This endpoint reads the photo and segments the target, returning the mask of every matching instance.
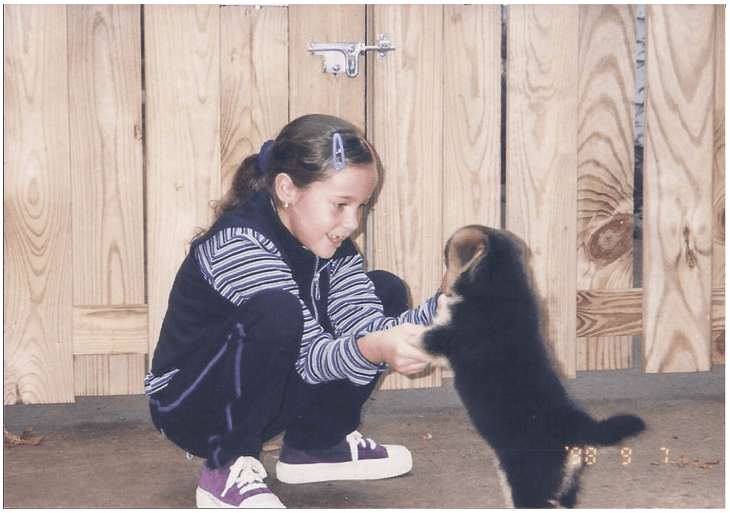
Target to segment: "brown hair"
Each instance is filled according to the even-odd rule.
[[[377,184],[373,200],[377,195],[382,184],[383,171],[378,155],[359,129],[350,123],[334,116],[319,114],[312,114],[297,118],[284,127],[269,148],[268,167],[263,174],[260,170],[259,154],[254,154],[244,159],[236,171],[231,187],[224,197],[214,205],[216,218],[242,205],[252,193],[267,188],[272,198],[277,199],[274,189],[275,179],[279,173],[287,173],[296,187],[304,188],[315,182],[327,180],[334,172],[332,151],[334,134],[339,133],[342,139],[347,164],[354,165],[376,164]]]

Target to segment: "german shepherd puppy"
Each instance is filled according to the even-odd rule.
[[[644,421],[634,415],[619,415],[597,422],[570,399],[553,367],[542,335],[540,310],[527,260],[528,250],[524,242],[509,232],[473,225],[458,230],[448,241],[445,251],[447,270],[442,281],[442,291],[446,297],[446,307],[440,310],[432,328],[425,332],[420,343],[425,352],[435,357],[436,366],[445,357],[455,374],[455,386],[476,428],[496,452],[505,495],[510,506],[524,508],[573,507],[576,503],[581,460],[570,455],[568,449],[575,447],[612,445],[645,429]]]

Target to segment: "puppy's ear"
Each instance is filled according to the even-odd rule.
[[[474,270],[478,264],[487,255],[489,244],[488,239],[488,235],[482,231],[474,227],[466,227],[455,233],[448,242],[446,250],[446,257],[447,271],[442,284],[442,289],[448,294],[457,278],[466,272],[470,272],[470,277],[473,276]]]
[[[476,269],[479,264],[487,255],[489,245],[488,242],[488,236],[482,233],[482,240],[475,243],[471,251],[470,250],[471,256],[464,262],[462,274],[465,272],[469,274],[470,280],[474,279],[476,273]]]

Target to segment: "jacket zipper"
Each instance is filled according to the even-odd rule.
[[[317,307],[317,303],[320,299],[321,295],[320,286],[320,276],[322,271],[326,268],[326,264],[319,268],[319,257],[315,256],[315,260],[314,273],[313,280],[310,288],[310,292],[312,299],[313,309],[313,313],[315,321],[319,324],[319,316]]]

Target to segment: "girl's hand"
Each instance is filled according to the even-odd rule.
[[[415,346],[418,345],[418,340],[427,328],[413,324],[403,324],[388,329],[368,334],[357,341],[358,346],[363,356],[374,364],[385,362],[398,372],[405,375],[417,373],[425,369],[429,362],[429,357]]]

